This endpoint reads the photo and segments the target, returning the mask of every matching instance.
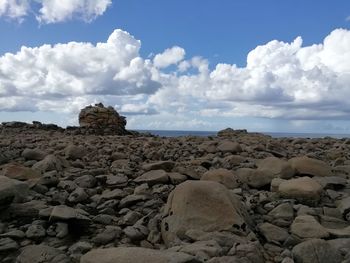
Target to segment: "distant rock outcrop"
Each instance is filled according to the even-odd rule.
[[[88,106],[84,108],[80,111],[79,118],[79,123],[80,127],[87,131],[87,133],[92,134],[103,134],[120,135],[124,135],[129,134],[125,128],[126,124],[126,120],[124,116],[120,116],[116,110],[112,106],[106,107],[101,103],[99,103],[92,106]]]

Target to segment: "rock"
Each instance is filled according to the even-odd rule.
[[[81,110],[79,116],[79,125],[90,133],[95,134],[106,134],[123,135],[130,134],[125,130],[126,122],[125,117],[119,115],[117,111],[112,107],[106,107],[101,103],[92,106],[88,106]]]
[[[69,195],[68,200],[71,203],[78,203],[85,202],[89,197],[88,195],[83,188],[78,187]]]
[[[326,163],[320,160],[315,159],[304,156],[305,157],[297,157],[293,158],[288,161],[292,167],[293,168],[295,169],[297,173],[302,175],[319,176],[323,177],[327,176],[331,176],[333,175],[331,167]]]
[[[81,146],[77,146],[73,144],[69,144],[66,148],[65,151],[65,155],[67,159],[75,160],[80,159],[81,159],[87,154],[87,150],[85,147]]]
[[[19,181],[17,180],[11,179],[4,176],[0,176],[0,211],[2,209],[1,208],[5,208],[13,202],[18,202],[24,200],[27,196],[29,188],[27,184]]]
[[[31,149],[27,148],[22,152],[22,156],[27,160],[33,160],[40,161],[44,159],[47,154],[43,151],[39,149]]]
[[[303,215],[301,216],[297,216],[293,222],[291,226],[291,233],[297,236],[302,239],[311,238],[325,238],[329,237],[329,232],[321,225],[317,221],[313,216],[307,215]]]
[[[278,192],[282,197],[287,198],[293,198],[303,202],[310,202],[319,201],[322,191],[323,190],[321,185],[316,181],[309,177],[299,177],[301,178],[297,178],[284,181],[280,184],[278,188]]]
[[[99,245],[103,245],[107,244],[117,238],[119,238],[122,232],[121,228],[114,226],[106,226],[105,230],[104,231],[100,233],[92,239],[92,242]]]
[[[93,248],[92,244],[89,243],[85,241],[80,241],[74,244],[69,248],[69,252],[72,254],[84,254],[91,250]]]
[[[240,186],[240,182],[237,176],[231,171],[226,169],[220,168],[219,169],[209,170],[208,172],[204,173],[200,180],[213,181],[220,183],[224,185],[229,189],[234,189]]]
[[[25,233],[23,231],[19,230],[12,230],[14,231],[7,232],[0,235],[0,237],[6,237],[17,240],[18,239],[23,239],[25,237]]]
[[[179,173],[173,172],[172,173],[168,173],[169,178],[171,183],[175,185],[179,184],[187,180],[187,176]]]
[[[85,215],[84,215],[82,211],[64,205],[61,205],[53,207],[51,213],[49,213],[49,221],[63,221],[76,220],[82,222],[89,223],[90,219]]]
[[[217,134],[218,137],[232,137],[243,134],[247,134],[247,130],[243,129],[235,130],[231,128],[225,128],[227,129],[220,130]]]
[[[223,250],[218,243],[214,240],[209,240],[211,241],[198,241],[191,244],[186,244],[181,246],[178,250],[178,251],[195,256],[195,258],[201,260],[199,261],[204,262],[213,257],[220,256],[223,252]]]
[[[268,173],[274,176],[274,178],[277,177],[284,179],[289,179],[293,177],[295,173],[295,171],[287,161],[274,157],[268,157],[258,163],[258,170],[265,172],[263,173]]]
[[[32,168],[42,173],[52,171],[62,171],[64,166],[65,166],[62,160],[54,155],[47,155],[44,159],[34,164]]]
[[[175,163],[171,161],[160,161],[158,162],[143,164],[142,169],[146,171],[155,170],[163,170],[167,172],[171,172],[175,165]]]
[[[64,252],[58,249],[54,248],[44,245],[29,245],[24,248],[21,253],[17,258],[17,259],[16,263],[69,263],[71,262],[69,258],[64,254]]]
[[[268,242],[276,242],[283,243],[289,236],[288,231],[283,228],[279,227],[269,223],[264,223],[258,226],[259,230]]]
[[[242,149],[239,143],[227,140],[228,141],[224,141],[220,142],[218,146],[217,145],[217,150],[224,153],[237,153],[242,152]]]
[[[27,238],[31,239],[36,240],[40,239],[46,236],[46,232],[45,228],[41,225],[35,224],[31,225],[31,227],[30,225],[25,234]]]
[[[325,241],[321,239],[312,239],[303,242],[295,246],[292,251],[296,263],[338,263],[342,262],[342,258],[340,254],[337,250],[332,249],[332,247]]]
[[[187,254],[179,252],[174,252],[165,250],[161,251],[144,248],[136,247],[117,247],[119,248],[96,249],[92,250],[86,254],[81,258],[81,263],[97,263],[95,262],[104,263],[142,263],[146,262],[159,263],[185,263],[194,262],[193,257]]]
[[[348,221],[350,221],[350,196],[336,202],[338,210],[340,211],[344,218],[345,219]]]
[[[17,242],[12,239],[8,237],[4,237],[6,238],[0,238],[0,254],[5,253],[9,253],[9,252],[17,250],[19,246],[18,246]]]
[[[74,181],[75,184],[82,188],[93,188],[96,184],[97,181],[95,177],[91,175],[87,174],[89,175],[84,175],[77,178]]]
[[[275,176],[267,171],[248,168],[241,168],[236,171],[237,175],[242,182],[248,184],[250,187],[259,189],[260,188],[265,186],[270,185]]]
[[[169,179],[168,175],[167,174],[164,170],[152,170],[148,172],[147,172],[133,180],[138,183],[146,183],[151,186],[157,184],[161,184],[168,183]]]
[[[228,230],[233,227],[243,231],[247,226],[244,220],[244,209],[237,197],[230,193],[226,187],[218,183],[210,181],[186,181],[176,187],[174,191],[169,195],[167,204],[164,211],[164,217],[162,223],[162,233],[163,239],[168,246],[179,238],[183,237],[187,230],[193,229],[205,231],[209,232],[213,231]]]
[[[40,173],[30,168],[24,166],[20,164],[15,163],[11,163],[4,166],[2,171],[2,175],[12,179],[23,181],[29,180],[36,179],[40,178]]]
[[[325,189],[333,189],[335,190],[340,189],[345,187],[347,183],[347,180],[343,178],[335,176],[329,176],[327,177],[316,177],[312,178],[314,179]]]

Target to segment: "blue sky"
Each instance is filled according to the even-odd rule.
[[[350,107],[344,99],[350,92],[345,84],[349,80],[350,64],[345,61],[350,55],[350,1],[340,0],[335,2],[325,1],[227,0],[179,1],[149,0],[104,0],[105,6],[95,0],[78,0],[79,5],[69,7],[70,13],[60,13],[60,1],[37,1],[22,0],[23,6],[11,8],[11,1],[4,1],[4,7],[0,9],[0,101],[0,122],[15,119],[30,121],[36,119],[55,122],[61,125],[76,124],[76,112],[79,107],[100,100],[115,107],[129,118],[129,128],[154,129],[217,130],[229,126],[259,131],[321,132],[350,133],[349,113]],[[104,53],[98,48],[98,58],[88,56],[93,52],[84,42],[97,49],[96,42],[105,43],[116,29],[124,30],[116,33],[116,41],[111,49],[118,47],[115,53]],[[82,72],[73,71],[68,64],[71,59],[80,68],[88,63],[95,64],[105,59],[104,64]],[[64,45],[73,41],[80,43],[69,56],[70,47],[55,48],[55,44],[60,43]],[[21,46],[30,47],[29,51],[21,53],[17,59],[5,58],[7,51],[12,56],[21,50]],[[117,66],[107,57],[114,56],[122,64]],[[134,51],[125,51],[127,44],[135,47]],[[50,43],[51,48],[34,49]],[[18,71],[12,76],[9,72],[9,67]],[[250,61],[247,66],[247,55],[252,53]],[[79,63],[79,58],[85,54],[85,59]],[[48,59],[49,55],[56,57],[55,61]],[[313,44],[323,45],[318,48],[312,48]],[[34,60],[30,64],[27,55]],[[57,58],[62,56],[63,51],[64,61]],[[21,63],[21,59],[26,59],[27,63]],[[76,84],[66,85],[65,81]],[[303,40],[296,40],[299,35]]]

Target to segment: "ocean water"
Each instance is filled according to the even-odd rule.
[[[140,132],[144,132],[151,133],[151,134],[163,137],[170,137],[193,136],[201,136],[205,137],[210,136],[215,136],[217,135],[217,131],[191,131],[169,130],[137,130]],[[273,137],[274,138],[281,138],[285,137],[294,138],[319,138],[330,137],[339,139],[346,138],[350,138],[350,134],[337,134],[315,133],[289,133],[267,132],[260,132],[263,134],[269,135]]]

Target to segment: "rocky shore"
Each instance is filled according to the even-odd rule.
[[[167,138],[129,133],[122,135],[95,134],[77,129],[63,129],[53,125],[8,123],[0,126],[0,262],[9,263],[65,263],[71,262],[94,263],[162,262],[259,263],[267,262],[298,263],[345,263],[350,261],[350,139],[314,139],[273,138],[260,134],[227,129],[211,137],[189,137]]]

